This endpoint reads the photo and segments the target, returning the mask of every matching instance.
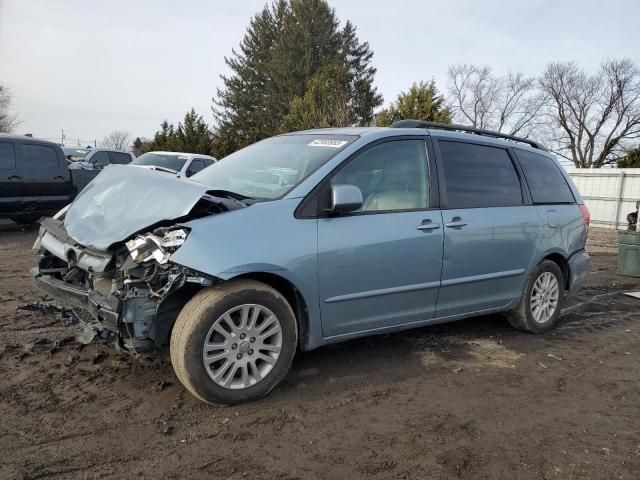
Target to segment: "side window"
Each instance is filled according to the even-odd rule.
[[[190,176],[200,171],[205,168],[205,165],[203,159],[193,159],[189,167],[189,176]]]
[[[47,168],[58,167],[58,157],[55,149],[49,146],[28,144],[21,145],[22,157],[21,167],[31,169]]]
[[[0,169],[14,169],[16,166],[16,160],[15,149],[13,143],[4,142],[0,142]]]
[[[116,152],[109,152],[109,156],[111,157],[111,163],[116,164],[127,164],[131,162],[132,160],[130,155],[126,153]]]
[[[518,175],[506,150],[501,148],[458,142],[438,140],[438,144],[442,159],[447,199],[447,207],[452,209],[461,208],[514,206],[523,204],[522,190]]]
[[[89,162],[95,165],[102,167],[104,167],[110,164],[109,154],[105,151],[98,151],[93,154],[90,158]]]
[[[575,199],[564,177],[556,164],[550,158],[531,152],[520,149],[514,149],[525,176],[534,203],[574,203]]]
[[[361,190],[363,198],[363,205],[359,211],[365,212],[422,209],[429,207],[429,196],[427,162],[425,143],[420,140],[400,140],[383,143],[370,148],[346,164],[331,180],[331,185],[346,184],[355,185]]]

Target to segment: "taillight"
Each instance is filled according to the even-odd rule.
[[[580,203],[579,207],[584,223],[588,226],[590,222],[590,213],[586,205]]]

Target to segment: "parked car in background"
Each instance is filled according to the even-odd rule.
[[[84,149],[76,149],[71,155],[67,155],[67,159],[73,160],[70,164],[70,168],[98,169],[102,169],[108,165],[113,164],[130,164],[136,157],[130,152],[112,149],[99,148],[95,148],[87,151],[85,155],[80,159],[78,154]]]
[[[60,146],[54,143],[24,136],[0,134],[0,218],[10,218],[18,223],[24,224],[33,223],[42,216],[50,215],[71,202],[80,191],[98,174],[100,170],[72,170]]]
[[[239,150],[187,180],[142,170],[115,166],[102,172],[59,219],[45,219],[36,246],[42,257],[34,273],[40,288],[90,321],[123,348],[140,354],[170,343],[171,361],[178,378],[193,395],[207,402],[236,403],[264,396],[286,376],[297,349],[306,350],[349,339],[504,311],[513,327],[532,333],[545,333],[557,325],[565,297],[577,292],[585,281],[590,261],[585,248],[590,216],[575,186],[553,156],[535,141],[467,127],[408,120],[386,128],[351,128],[312,130],[276,136]]]
[[[76,147],[72,147],[64,146],[62,149],[66,159],[70,161],[82,161],[87,154],[91,151],[91,148]]]
[[[213,157],[207,155],[176,152],[155,151],[142,154],[133,161],[131,165],[153,169],[186,177],[190,177],[207,167],[214,164],[217,160]]]

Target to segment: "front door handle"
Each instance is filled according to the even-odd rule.
[[[55,175],[54,180],[65,180],[65,177],[60,175],[56,176]]]
[[[20,180],[24,179],[20,176],[16,175],[12,175],[8,177],[8,180],[12,180],[10,181],[16,180]]]
[[[446,227],[453,228],[466,226],[468,224],[467,223],[463,221],[461,217],[455,216],[457,217],[453,217],[451,222],[446,223]]]
[[[430,220],[426,220],[415,228],[419,229],[417,230],[428,231],[440,228],[440,224],[434,223]]]

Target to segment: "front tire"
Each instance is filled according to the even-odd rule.
[[[253,280],[241,279],[210,287],[199,292],[185,306],[177,318],[171,337],[170,346],[171,361],[178,378],[188,391],[201,400],[208,403],[234,404],[257,399],[266,395],[285,377],[291,365],[297,346],[297,323],[291,307],[281,294],[267,285]]]
[[[544,260],[530,273],[523,293],[516,310],[508,313],[508,320],[514,328],[531,333],[543,333],[552,329],[558,324],[564,300],[564,277],[560,268],[554,261]]]

